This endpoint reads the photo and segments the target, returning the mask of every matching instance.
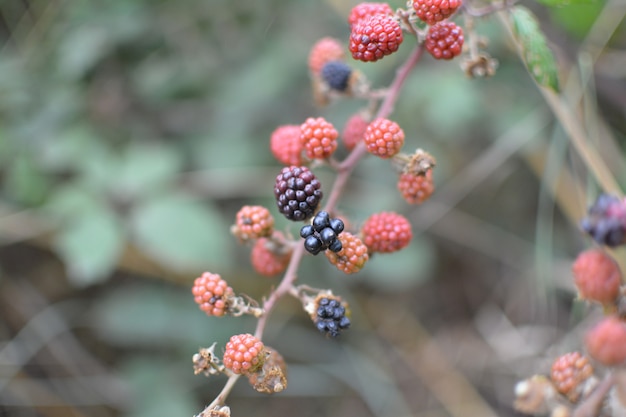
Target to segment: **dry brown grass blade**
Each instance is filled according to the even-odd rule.
[[[377,331],[383,339],[387,340],[406,365],[422,382],[432,393],[452,417],[469,417],[473,416],[490,417],[497,417],[497,414],[464,376],[453,367],[418,320],[410,314],[399,308],[394,308],[388,303],[374,301],[374,311],[386,311],[385,315],[372,318],[379,321],[374,323]]]

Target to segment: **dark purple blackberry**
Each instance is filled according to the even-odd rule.
[[[331,89],[343,92],[347,90],[352,72],[350,66],[343,62],[339,61],[330,61],[323,66],[321,72],[321,76]]]
[[[618,246],[625,243],[626,233],[626,207],[623,201],[616,196],[607,194],[601,194],[594,204],[589,208],[587,217],[583,218],[580,224],[582,229],[600,244],[612,247]]]
[[[282,169],[280,174],[276,178],[274,192],[279,210],[287,219],[295,221],[302,221],[312,216],[320,202],[323,195],[320,182],[308,168],[303,166],[290,166]]]
[[[341,330],[347,329],[350,325],[350,321],[346,316],[346,310],[339,300],[332,298],[328,298],[324,297],[319,299],[317,306],[316,316],[314,321],[316,326],[319,331],[325,333],[331,337],[335,337],[339,335]]]

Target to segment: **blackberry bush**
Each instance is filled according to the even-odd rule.
[[[250,261],[258,275],[284,275],[260,303],[247,296],[236,296],[219,276],[210,274],[196,282],[192,291],[195,299],[209,315],[252,314],[258,319],[253,333],[237,334],[226,344],[222,361],[209,351],[201,350],[194,358],[195,369],[204,374],[225,374],[230,378],[213,402],[206,407],[201,416],[224,412],[226,399],[239,375],[245,375],[256,391],[269,394],[281,392],[287,387],[286,362],[277,350],[266,346],[263,341],[268,318],[278,302],[287,295],[297,298],[319,332],[333,339],[349,329],[351,320],[347,302],[330,290],[298,285],[300,263],[305,256],[323,254],[330,264],[346,275],[365,270],[372,258],[406,249],[413,239],[412,226],[406,216],[394,211],[371,212],[369,207],[357,207],[363,217],[351,218],[338,211],[355,168],[364,158],[375,156],[381,168],[399,171],[397,186],[400,203],[421,204],[434,194],[433,173],[435,158],[420,148],[411,154],[402,153],[406,142],[415,142],[420,135],[406,122],[408,136],[400,125],[390,119],[400,93],[426,51],[436,59],[449,60],[462,55],[461,69],[471,78],[493,75],[497,65],[485,50],[487,43],[477,33],[476,18],[499,12],[535,82],[547,96],[558,91],[558,71],[552,55],[532,13],[524,8],[507,3],[462,4],[460,0],[410,0],[400,9],[384,3],[359,3],[348,14],[345,41],[324,36],[312,45],[307,61],[314,101],[321,107],[347,100],[361,100],[364,104],[345,122],[341,137],[344,147],[337,152],[339,133],[328,119],[310,113],[301,125],[287,124],[279,126],[270,136],[269,148],[275,159],[285,165],[275,179],[274,194],[278,210],[287,220],[305,223],[276,231],[270,211],[259,206],[243,206],[232,231],[242,241],[252,245]],[[590,358],[606,366],[620,366],[626,357],[623,353],[626,309],[619,269],[600,249],[582,254],[573,267],[575,282],[581,298],[601,303],[608,318],[588,332],[585,344]],[[586,356],[577,353],[562,356],[553,364],[550,377],[534,377],[520,384],[515,405],[520,411],[537,414],[546,410],[553,415],[573,415],[563,401],[557,402],[565,414],[557,414],[547,399],[560,396],[571,402],[584,401],[596,387],[594,372]],[[582,222],[582,228],[600,244],[614,247],[624,243],[626,219],[623,200],[618,197],[606,196],[599,199]],[[373,63],[393,54],[408,43],[413,44],[388,86],[374,89],[356,63],[349,61],[345,53],[346,45],[353,60]],[[316,174],[322,170],[334,177],[323,202],[322,185]],[[390,67],[401,53],[384,60]],[[463,26],[452,21],[462,14]],[[344,113],[330,111],[333,119]]]

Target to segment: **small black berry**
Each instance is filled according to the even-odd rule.
[[[314,230],[312,226],[310,225],[306,225],[302,227],[300,231],[300,235],[302,238],[306,238],[314,234]]]
[[[330,227],[325,228],[319,232],[319,235],[320,239],[325,246],[328,247],[333,241],[337,239],[337,235],[336,234]]]
[[[306,237],[304,244],[305,249],[309,252],[314,255],[316,255],[322,250],[323,246],[321,240],[317,237],[313,235]]]
[[[333,252],[337,253],[342,250],[343,246],[340,240],[339,239],[335,239],[329,246],[329,247],[327,248]]]
[[[339,300],[332,298],[332,299],[324,297],[318,300],[318,307],[316,311],[315,324],[318,330],[327,334],[332,337],[335,337],[339,335],[341,330],[348,328],[350,325],[350,321],[348,317],[346,317],[346,308]]]
[[[314,218],[313,217],[312,225],[315,231],[320,232],[325,228],[329,226],[330,224],[330,217],[328,212],[324,211],[321,211],[316,214]]]
[[[335,218],[330,220],[330,226],[335,232],[338,236],[344,229],[344,223],[341,219],[337,218]]]
[[[348,88],[351,74],[352,74],[352,69],[346,63],[339,61],[330,61],[323,66],[321,73],[322,78],[328,85],[331,89],[343,92]]]

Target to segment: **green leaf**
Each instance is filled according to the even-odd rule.
[[[124,244],[124,233],[119,221],[113,213],[101,206],[95,206],[90,210],[85,210],[59,231],[54,241],[54,246],[66,264],[68,276],[74,283],[84,286],[102,281],[109,277],[116,265]]]
[[[11,197],[21,203],[32,205],[37,205],[42,203],[48,191],[50,185],[48,179],[40,170],[33,159],[28,154],[21,154],[13,158],[9,165],[5,181],[7,190]]]
[[[181,167],[181,160],[180,155],[174,148],[170,147],[140,144],[130,144],[123,156],[120,169],[114,176],[114,183],[109,187],[117,192],[127,196],[145,195],[156,191],[160,191],[164,185],[171,183]]]
[[[523,58],[529,72],[538,84],[552,89],[557,92],[559,91],[558,69],[556,61],[552,52],[547,45],[547,41],[540,28],[538,22],[532,12],[524,7],[520,6],[516,6],[511,12],[513,22],[514,34],[522,49]]]
[[[222,264],[227,260],[228,254],[227,249],[222,240],[229,236],[229,227],[221,220],[217,210],[207,203],[201,204],[187,196],[178,194],[160,197],[139,204],[134,210],[131,221],[131,227],[134,233],[135,240],[142,250],[167,267],[183,271],[211,268]]]

